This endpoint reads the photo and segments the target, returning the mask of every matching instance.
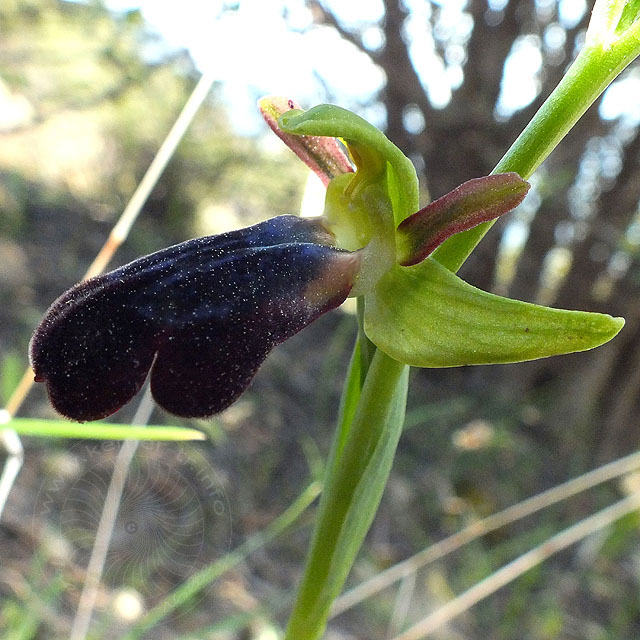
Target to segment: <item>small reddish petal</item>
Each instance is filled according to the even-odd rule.
[[[397,261],[404,266],[410,266],[421,262],[451,235],[472,228],[483,222],[494,219],[510,211],[520,204],[531,186],[516,173],[497,174],[469,180],[406,219],[397,228]]]
[[[335,138],[328,137],[295,135],[283,132],[278,125],[278,119],[282,114],[294,109],[301,110],[300,106],[291,99],[275,96],[268,96],[259,100],[258,105],[263,116],[268,125],[301,160],[313,171],[319,176],[325,186],[336,176],[353,171],[351,163]]]

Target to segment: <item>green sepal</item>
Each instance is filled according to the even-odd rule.
[[[624,324],[624,319],[602,314],[554,309],[493,295],[471,286],[430,257],[414,267],[396,266],[383,277],[366,299],[364,322],[365,333],[376,346],[398,361],[418,367],[448,367],[478,364],[511,363],[591,349],[608,341],[618,333]]]
[[[282,114],[278,120],[279,128],[289,134],[312,136],[326,136],[340,138],[346,143],[358,169],[351,188],[355,191],[366,184],[375,181],[381,182],[386,174],[388,193],[393,206],[393,211],[396,225],[418,209],[418,179],[412,163],[382,132],[359,116],[335,105],[323,104],[306,111],[293,110]]]

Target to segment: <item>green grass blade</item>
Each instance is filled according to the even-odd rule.
[[[70,422],[65,420],[55,420],[20,418],[15,418],[0,427],[0,428],[13,430],[23,436],[86,439],[115,440],[131,439],[153,441],[173,441],[202,440],[206,439],[206,435],[199,430],[174,426],[147,426],[103,423],[83,424]]]

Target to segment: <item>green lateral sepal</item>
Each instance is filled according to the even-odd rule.
[[[607,342],[617,334],[624,324],[624,320],[603,314],[555,309],[493,295],[470,285],[431,258],[413,267],[396,266],[382,278],[366,300],[364,328],[369,339],[392,358],[407,364],[420,367],[449,367],[478,364],[510,363],[587,350]]]

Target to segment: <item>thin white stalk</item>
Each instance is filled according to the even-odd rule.
[[[386,638],[393,638],[404,626],[415,590],[416,582],[416,573],[414,572],[404,578],[401,582],[397,592],[392,613],[389,622],[387,629]]]
[[[440,627],[466,611],[471,607],[554,555],[594,533],[606,528],[625,516],[640,509],[640,492],[637,492],[590,516],[565,529],[517,558],[444,605],[392,640],[419,640],[426,637]]]
[[[72,640],[84,640],[88,632],[104,568],[109,546],[112,536],[130,464],[138,447],[139,441],[135,440],[126,440],[122,445],[116,458],[112,475],[105,499],[90,558],[88,563],[83,587],[69,637]],[[131,423],[138,425],[146,425],[155,406],[148,385]]]
[[[118,221],[112,230],[106,246],[111,242],[118,246],[126,239],[132,226],[171,158],[189,126],[210,90],[215,80],[216,75],[212,70],[201,76],[183,108],[152,161],[147,171],[132,196]],[[101,251],[90,268],[90,275],[100,273],[106,265],[100,262]],[[107,261],[112,257],[109,255]]]
[[[102,272],[117,249],[127,237],[142,208],[174,153],[178,145],[210,90],[216,77],[211,71],[202,75],[127,205],[104,246],[89,268],[85,277],[90,277]],[[122,493],[130,464],[138,445],[138,441],[125,441],[118,454],[102,513],[87,570],[87,574],[70,634],[70,640],[84,640],[88,632],[107,553],[116,519]],[[154,407],[148,387],[134,418],[134,424],[146,424]]]
[[[332,611],[331,618],[336,616],[430,563],[443,557],[476,539],[509,524],[607,481],[621,476],[640,467],[640,451],[602,466],[505,509],[484,519],[475,522],[456,533],[440,541],[369,579],[336,599]]]
[[[7,455],[0,479],[0,519],[4,510],[8,497],[23,463],[24,453],[22,442],[16,432],[10,429],[2,429],[0,432],[0,441]],[[0,410],[0,425],[8,423],[11,418],[10,414],[5,410]]]

